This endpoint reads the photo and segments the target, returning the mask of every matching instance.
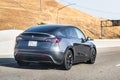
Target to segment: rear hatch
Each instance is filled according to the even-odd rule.
[[[19,36],[16,38],[16,48],[18,49],[22,49],[37,50],[47,50],[51,49],[51,48],[54,44],[55,46],[56,40],[55,36],[52,35],[47,33],[43,33],[31,32],[25,32],[23,33]]]

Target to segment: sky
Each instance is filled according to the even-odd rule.
[[[65,5],[73,3],[75,3],[75,5],[72,5],[68,7],[73,7],[80,10],[81,11],[85,12],[93,16],[100,18],[110,19],[117,20],[118,19],[119,21],[120,17],[120,0],[56,0],[59,2],[64,4]]]

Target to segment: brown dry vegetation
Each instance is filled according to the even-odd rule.
[[[40,12],[40,0],[0,0],[0,30],[16,28],[17,29],[23,29],[23,30],[28,28],[32,26],[33,25],[37,25],[37,23],[41,23],[42,22],[50,24],[53,23],[53,24],[56,23],[56,16],[58,8],[65,6],[59,3],[54,0],[41,0],[42,2],[42,9]],[[68,24],[77,26],[82,29],[86,36],[89,36],[93,38],[99,38],[100,36],[100,21],[101,19],[96,18],[78,10],[77,10],[73,8],[67,7],[59,11],[59,23],[62,24]],[[103,31],[104,33],[104,38],[120,38],[120,27],[104,27]]]

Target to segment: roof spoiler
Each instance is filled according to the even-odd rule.
[[[56,37],[54,35],[46,33],[38,32],[25,32],[20,35],[44,35],[50,37]]]

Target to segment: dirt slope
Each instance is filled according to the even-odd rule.
[[[19,29],[26,29],[32,26],[33,25],[37,25],[37,24],[42,22],[50,24],[53,23],[53,24],[57,22],[56,18],[57,16],[57,12],[58,8],[65,6],[59,3],[54,0],[41,0],[41,10],[40,7],[40,0],[0,0],[0,28],[1,30],[8,29],[14,29],[12,28]],[[100,36],[100,19],[96,18],[78,10],[77,10],[73,8],[67,7],[59,11],[59,23],[62,24],[69,24],[77,26],[82,29],[86,36],[89,36],[93,38],[99,38]],[[118,27],[114,28],[104,28],[104,38],[120,38],[120,28]],[[107,29],[109,30],[106,30]]]

